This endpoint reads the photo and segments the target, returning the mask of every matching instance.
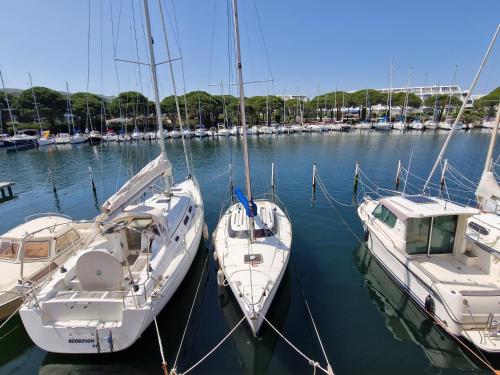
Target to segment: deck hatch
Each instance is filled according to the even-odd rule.
[[[427,197],[418,195],[419,196],[405,196],[404,198],[414,203],[421,204],[427,204],[431,203],[436,204],[437,202]]]
[[[247,264],[249,263],[254,264],[259,264],[263,262],[263,259],[262,254],[248,254],[244,255],[244,263]]]

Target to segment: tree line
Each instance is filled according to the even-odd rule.
[[[371,89],[352,92],[337,91],[321,94],[306,102],[296,99],[284,100],[280,97],[272,95],[250,97],[246,99],[246,112],[247,120],[251,125],[278,122],[296,122],[302,117],[305,121],[318,119],[342,119],[341,107],[358,107],[360,118],[377,115],[370,110],[377,105],[386,105],[388,99],[387,94]],[[130,130],[134,127],[154,130],[154,103],[141,93],[127,90],[112,98],[105,98],[92,93],[78,92],[70,95],[74,127],[82,131],[87,128],[99,130],[109,128],[119,129],[125,126]],[[238,98],[230,95],[212,95],[204,91],[194,91],[179,97],[180,114],[191,126],[202,122],[206,127],[215,126],[220,122],[239,123],[239,105]],[[68,95],[45,87],[33,87],[39,114],[44,128],[57,132],[66,130],[68,121]],[[0,102],[0,124],[4,132],[12,129],[11,119],[7,110],[8,100],[18,128],[38,127],[37,118],[32,90],[23,90],[19,95],[7,94]],[[443,95],[432,96],[422,102],[416,94],[409,94],[407,101],[409,107],[437,109],[438,115],[442,115],[445,108],[451,107],[456,109],[462,104],[460,99]],[[474,121],[486,116],[493,116],[495,107],[500,99],[500,86],[476,102],[475,106],[465,114],[465,121]],[[174,96],[167,96],[161,102],[165,125],[170,128],[179,121]],[[392,113],[396,115],[402,114],[406,93],[393,93],[391,106],[398,107],[401,113]],[[110,118],[115,120],[106,123]]]

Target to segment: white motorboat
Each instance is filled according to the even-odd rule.
[[[384,118],[380,118],[375,124],[375,130],[388,131],[392,129],[392,123],[388,122],[386,118],[382,117]]]
[[[214,255],[218,262],[220,268],[217,274],[218,284],[223,285],[228,285],[239,305],[254,335],[257,336],[267,313],[281,282],[289,260],[292,235],[291,224],[286,214],[278,205],[275,200],[253,200],[251,185],[250,166],[248,153],[246,129],[245,102],[240,51],[237,0],[233,0],[236,53],[236,67],[238,74],[240,114],[241,124],[244,130],[242,139],[246,190],[246,198],[239,189],[234,190],[239,202],[230,206],[220,219],[213,236],[215,250]]]
[[[421,119],[416,119],[409,124],[410,129],[415,130],[423,130],[424,128],[424,124],[419,120]]]
[[[115,132],[111,131],[107,131],[105,135],[103,135],[103,141],[108,142],[117,141],[118,139],[118,137]]]
[[[83,143],[88,141],[87,137],[83,134],[79,133],[76,133],[71,136],[70,137],[70,143],[72,144],[76,144]]]
[[[69,256],[81,247],[83,242],[90,233],[90,225],[72,222],[70,218],[56,214],[44,214],[27,217],[25,222],[0,236],[0,272],[2,276],[0,283],[0,320],[7,318],[17,311],[22,302],[22,295],[17,293],[17,288],[24,284],[29,284],[31,288],[36,289],[61,266],[65,263]]]
[[[273,134],[273,128],[269,126],[265,125],[258,127],[258,134]]]
[[[309,125],[309,128],[311,132],[321,132],[323,131],[323,127],[322,124],[313,124]]]
[[[207,130],[207,135],[210,137],[215,137],[217,135],[217,131],[215,127],[210,127],[208,131]]]
[[[172,176],[172,167],[166,156],[164,143],[160,142],[161,154],[148,164],[102,205],[102,213],[94,222],[98,230],[85,246],[66,262],[40,290],[34,292],[27,285],[25,292],[32,296],[21,307],[20,314],[27,332],[36,345],[47,351],[62,353],[107,353],[123,350],[131,346],[142,334],[166,305],[185,277],[197,252],[202,234],[203,220],[203,204],[198,184],[193,176],[174,186]],[[162,134],[161,111],[147,0],[144,3],[158,128]],[[167,47],[169,65],[172,70],[170,52]],[[178,101],[174,84],[174,98]]]
[[[299,124],[295,124],[291,126],[291,128],[292,132],[299,133],[301,133],[303,131],[303,127]]]
[[[442,121],[438,123],[438,129],[445,130],[451,130],[452,128],[453,122],[449,121]]]
[[[335,131],[342,131],[342,123],[338,123],[336,122],[331,124],[330,125],[330,130]]]
[[[135,128],[131,135],[132,140],[137,141],[139,141],[143,139],[144,138],[144,134],[141,132],[136,128]]]
[[[48,145],[55,144],[55,137],[54,137],[50,135],[50,131],[44,131],[43,130],[42,135],[37,141],[39,146],[43,146]]]
[[[360,205],[358,212],[366,232],[365,236],[367,245],[372,254],[399,286],[409,294],[415,302],[452,335],[469,342],[475,347],[487,353],[500,353],[500,338],[496,333],[499,327],[496,319],[500,314],[500,282],[498,278],[498,265],[500,261],[500,253],[491,252],[465,237],[468,219],[480,212],[476,209],[462,206],[440,199],[421,196],[396,196],[377,200],[367,200]]]
[[[230,131],[230,135],[234,136],[238,136],[238,128],[236,126],[232,126],[234,127],[231,127]]]
[[[429,120],[424,123],[424,129],[427,130],[436,130],[437,128],[437,124],[436,122],[432,120]]]
[[[231,135],[230,130],[226,128],[224,124],[218,124],[217,129],[217,136],[229,136]]]
[[[397,121],[392,124],[392,128],[396,130],[406,130],[407,128],[407,124],[401,121]]]
[[[34,148],[38,146],[38,142],[39,134],[36,129],[27,129],[16,132],[14,136],[5,138],[3,138],[3,143],[4,147],[13,148],[15,149]]]
[[[208,133],[203,124],[202,124],[195,126],[195,130],[194,134],[195,136],[200,138],[208,136]]]
[[[66,144],[70,143],[70,134],[66,133],[59,133],[56,135],[55,142],[57,144]]]
[[[188,126],[187,128],[182,131],[182,134],[184,138],[191,138],[194,134],[189,128]]]
[[[160,138],[163,137],[163,139],[167,139],[170,135],[169,132],[165,131],[164,130],[163,134],[160,134],[159,130],[156,134],[156,138],[158,139],[162,139]]]
[[[175,139],[180,138],[182,137],[182,133],[179,127],[175,127],[169,134],[170,137]]]

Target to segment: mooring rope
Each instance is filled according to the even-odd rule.
[[[189,373],[199,365],[207,358],[217,350],[234,332],[241,324],[245,319],[244,315],[241,320],[235,325],[231,331],[229,331],[227,335],[216,345],[206,354],[197,362],[189,368],[184,372],[182,373],[172,372],[171,375],[176,374],[181,375],[185,375]]]
[[[309,364],[315,368],[318,368],[328,375],[333,375],[333,371],[327,360],[328,366],[327,364],[327,369],[323,368],[319,363],[311,359],[305,354],[301,351],[289,340],[266,318],[263,314],[259,312],[259,314],[270,327],[289,345],[300,355],[305,359],[307,360]]]
[[[181,352],[184,341],[187,331],[196,302],[205,271],[207,265],[208,259],[212,245],[209,249],[207,252],[204,263],[203,268],[203,270],[199,280],[194,298],[189,312],[188,317],[179,346],[175,359],[172,371],[176,373],[178,359]]]

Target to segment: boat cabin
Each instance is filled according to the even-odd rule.
[[[372,214],[376,219],[382,223],[384,229],[389,231],[390,236],[402,242],[401,246],[397,246],[411,256],[425,255],[430,256],[434,255],[460,253],[464,251],[465,244],[463,240],[469,217],[478,213],[478,210],[439,199],[419,195],[415,196],[399,196],[381,199]]]
[[[29,221],[11,230],[0,237],[0,262],[20,263],[22,258],[22,262],[33,262],[48,261],[63,253],[69,248],[81,241],[81,236],[69,219],[58,216],[43,216]]]

